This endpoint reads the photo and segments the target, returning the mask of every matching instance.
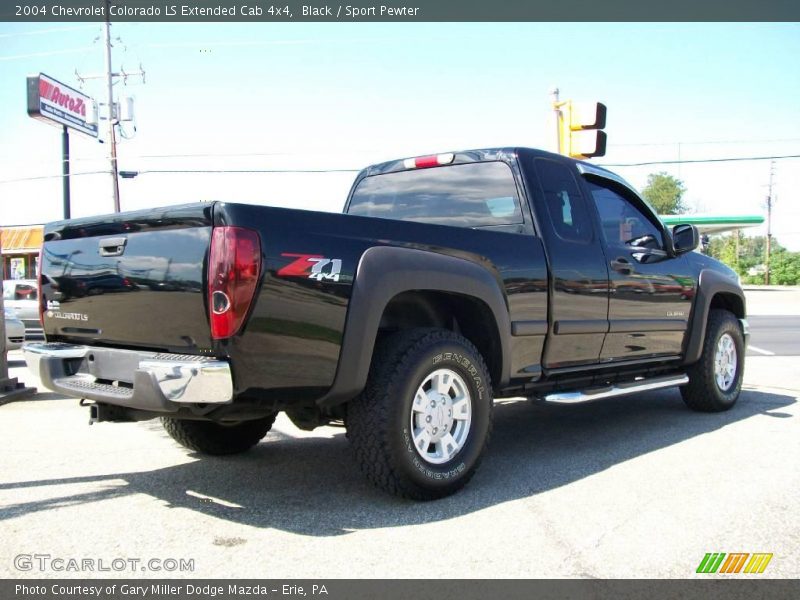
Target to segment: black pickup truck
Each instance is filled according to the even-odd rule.
[[[41,311],[47,342],[26,346],[27,363],[48,388],[88,402],[92,421],[135,421],[160,417],[170,435],[186,447],[207,454],[237,453],[258,444],[282,410],[303,430],[331,424],[345,426],[357,461],[369,479],[388,492],[416,499],[435,499],[455,492],[471,478],[487,445],[494,398],[522,396],[566,404],[677,386],[689,408],[701,411],[729,410],[740,394],[747,335],[744,296],[734,271],[696,251],[699,232],[690,224],[667,229],[631,186],[616,174],[586,163],[532,149],[503,148],[424,156],[370,166],[357,175],[342,215],[221,202],[191,204],[48,224],[41,256]]]

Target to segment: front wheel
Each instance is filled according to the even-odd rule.
[[[363,472],[377,486],[398,496],[419,500],[430,500],[445,497],[462,488],[474,474],[487,443],[490,431],[492,407],[491,382],[482,356],[466,338],[447,330],[431,329],[416,329],[397,333],[382,342],[375,353],[366,387],[363,393],[348,405],[347,432],[357,460]]]
[[[683,400],[693,410],[704,412],[718,412],[730,409],[736,402],[740,394],[744,369],[744,338],[738,321],[732,313],[724,310],[716,309],[710,311],[704,343],[700,360],[688,368],[689,383],[681,388]]]

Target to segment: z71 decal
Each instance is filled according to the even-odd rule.
[[[341,259],[333,259],[324,257],[320,255],[310,254],[281,253],[281,257],[293,257],[296,259],[276,272],[278,276],[282,276],[305,277],[319,281],[328,280],[338,282],[340,275],[342,264]]]

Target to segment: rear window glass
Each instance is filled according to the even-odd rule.
[[[348,214],[465,227],[477,227],[518,224],[523,222],[519,199],[513,175],[509,166],[501,162],[483,162],[390,173],[364,178],[355,189],[348,210]]]

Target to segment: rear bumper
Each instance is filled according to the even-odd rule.
[[[233,397],[233,382],[229,363],[211,358],[188,355],[165,354],[83,346],[58,343],[33,343],[23,347],[28,368],[40,378],[45,387],[66,395],[98,402],[156,412],[175,412],[182,406],[189,404],[229,404]]]

